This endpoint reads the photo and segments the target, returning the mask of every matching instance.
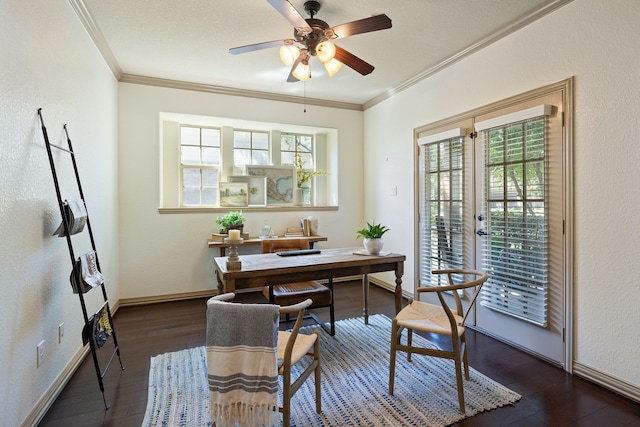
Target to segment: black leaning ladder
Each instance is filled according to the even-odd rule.
[[[67,124],[63,125],[67,141],[68,148],[61,147],[50,143],[45,125],[43,120],[41,108],[36,111],[40,119],[43,135],[48,155],[63,224],[73,271],[73,275],[79,274],[79,262],[77,264],[70,232],[70,227],[65,214],[64,202],[62,198],[57,174],[52,152],[52,147],[70,154],[78,187],[80,197],[86,209],[86,205],[78,171],[75,156],[67,128]],[[116,334],[106,292],[104,281],[100,286],[111,329],[114,346],[114,349],[103,371],[100,368],[95,341],[90,336],[88,340],[105,408],[109,409],[104,393],[104,386],[103,379],[107,372],[116,354],[122,371],[124,369],[120,355],[120,350],[117,341]],[[85,325],[82,331],[91,331],[92,327],[82,291],[78,288],[78,294],[84,318]],[[96,255],[96,263],[99,271],[101,271],[99,260],[88,214],[87,213],[86,224],[92,248]]]

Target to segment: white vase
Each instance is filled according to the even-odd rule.
[[[303,202],[303,192],[302,188],[297,187],[293,189],[293,205],[296,206],[302,206]]]
[[[383,247],[384,243],[382,238],[365,238],[364,241],[364,246],[367,252],[371,254],[379,254],[381,251]]]

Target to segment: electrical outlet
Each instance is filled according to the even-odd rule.
[[[37,367],[41,366],[44,362],[45,356],[45,342],[43,339],[37,346]]]
[[[64,322],[62,322],[59,326],[58,333],[59,331],[59,343],[60,345],[63,341],[64,335]]]

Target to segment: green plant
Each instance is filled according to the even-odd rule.
[[[310,181],[314,177],[320,175],[325,175],[328,173],[325,171],[320,169],[315,171],[304,169],[304,162],[300,154],[296,154],[294,157],[293,163],[296,170],[297,180],[297,186],[300,188],[306,183]]]
[[[387,227],[380,224],[375,224],[375,220],[373,224],[367,222],[367,227],[361,229],[356,232],[357,238],[362,237],[369,239],[377,238],[381,238],[386,232],[391,231]]]
[[[232,226],[243,225],[245,221],[245,217],[243,216],[242,211],[231,211],[223,216],[216,218],[216,223],[218,226],[218,232],[226,232],[228,228]]]

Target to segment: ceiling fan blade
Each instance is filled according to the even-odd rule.
[[[293,71],[294,71],[301,61],[301,56],[299,56],[294,62],[292,65],[290,72],[287,79],[287,82],[297,82],[300,80],[293,75]]]
[[[304,18],[294,7],[289,1],[285,0],[267,0],[270,4],[292,24],[294,28],[306,28],[310,33],[311,28]]]
[[[248,45],[238,47],[230,48],[229,51],[230,54],[239,54],[269,48],[281,46],[294,43],[296,41],[292,39],[285,39],[283,40],[277,40]]]
[[[374,66],[368,63],[344,49],[336,45],[336,52],[334,58],[339,61],[363,75],[367,75],[371,73],[375,68]]]
[[[386,14],[382,14],[338,25],[331,28],[336,36],[341,37],[345,37],[353,35],[376,31],[391,28],[392,24],[391,19]]]

